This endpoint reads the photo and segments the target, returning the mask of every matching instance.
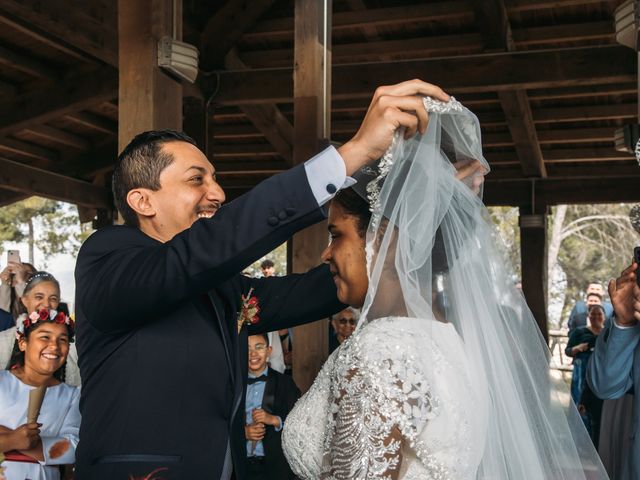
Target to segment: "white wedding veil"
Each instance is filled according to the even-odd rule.
[[[397,132],[392,146],[376,166],[366,167],[357,174],[358,184],[353,188],[371,204],[372,216],[367,233],[366,244],[369,285],[358,328],[378,318],[396,316],[424,319],[424,329],[430,329],[435,321],[451,323],[462,340],[478,395],[478,415],[486,417],[485,436],[475,440],[484,446],[477,473],[478,479],[521,480],[563,479],[568,480],[608,478],[574,406],[565,407],[561,400],[569,397],[566,385],[557,385],[550,374],[548,348],[520,291],[514,287],[511,269],[481,199],[470,187],[470,183],[457,180],[454,163],[476,159],[489,168],[482,154],[479,123],[476,116],[454,99],[445,104],[425,97],[424,103],[430,117],[426,134],[404,139],[403,132]],[[438,359],[425,359],[437,368]]]

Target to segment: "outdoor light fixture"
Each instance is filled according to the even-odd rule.
[[[190,83],[194,83],[198,74],[198,66],[199,54],[198,50],[195,46],[176,40],[169,36],[165,36],[158,42],[158,66],[172,75],[180,79],[186,80]]]
[[[615,130],[614,137],[614,145],[616,150],[622,152],[626,152],[631,154],[635,154],[636,147],[640,136],[640,125],[636,124],[628,124]]]
[[[616,38],[617,42],[625,46],[627,46],[637,51],[638,49],[638,32],[640,28],[639,7],[638,0],[626,0],[614,11]]]

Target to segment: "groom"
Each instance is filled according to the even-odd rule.
[[[85,480],[144,478],[155,474],[165,479],[244,479],[245,455],[243,408],[247,366],[247,336],[285,328],[326,317],[344,308],[336,299],[335,286],[326,265],[304,274],[251,280],[239,274],[245,267],[278,246],[296,232],[325,218],[322,207],[348,180],[348,176],[367,163],[379,158],[390,145],[394,130],[404,125],[409,133],[426,129],[427,115],[417,94],[448,100],[448,96],[438,87],[416,80],[378,89],[357,135],[337,150],[331,146],[307,162],[266,180],[244,196],[224,206],[225,194],[216,179],[215,169],[190,138],[174,131],[140,133],[121,153],[113,177],[114,200],[126,224],[104,228],[90,237],[82,247],[76,263],[77,342],[82,380],[80,442],[77,449],[76,479]]]

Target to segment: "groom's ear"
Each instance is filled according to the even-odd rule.
[[[129,191],[126,198],[127,202],[131,209],[135,211],[135,213],[143,217],[153,217],[156,213],[152,200],[153,193],[151,190],[144,188],[137,188]]]

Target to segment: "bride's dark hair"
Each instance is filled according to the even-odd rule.
[[[339,191],[335,196],[332,201],[341,206],[345,213],[356,217],[358,232],[362,238],[365,238],[368,226],[371,219],[371,213],[369,203],[364,199],[352,188],[347,188]]]

